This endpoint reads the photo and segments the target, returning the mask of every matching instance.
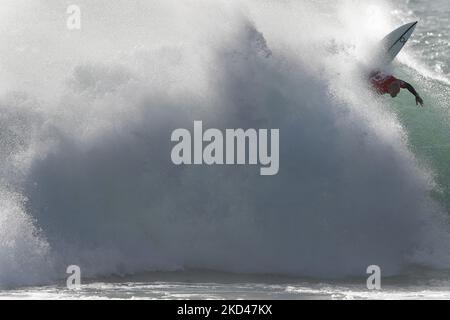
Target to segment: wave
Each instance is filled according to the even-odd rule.
[[[368,265],[379,264],[385,275],[398,274],[411,263],[444,268],[449,267],[449,240],[446,213],[429,195],[434,188],[433,171],[420,163],[407,147],[408,136],[393,113],[367,89],[362,73],[364,56],[392,25],[387,2],[369,1],[350,6],[346,1],[224,2],[135,1],[132,5],[125,1],[80,3],[88,12],[79,33],[71,33],[58,26],[60,3],[38,2],[14,21],[16,35],[22,35],[22,44],[6,37],[18,50],[5,56],[4,79],[11,80],[0,101],[1,114],[0,217],[0,285],[18,285],[62,279],[67,265],[79,264],[84,275],[91,276],[186,268],[210,269],[230,272],[284,274],[330,278],[364,275]],[[191,128],[194,120],[202,120],[206,128],[280,128],[280,172],[276,177],[262,177],[252,167],[176,167],[170,162],[171,132],[177,128]],[[33,28],[33,17],[42,14],[47,18],[42,24],[46,37]],[[378,27],[370,22],[375,12],[384,23]],[[4,22],[2,34],[12,26]]]

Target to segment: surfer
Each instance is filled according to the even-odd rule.
[[[397,96],[401,89],[406,89],[414,95],[416,100],[416,105],[419,105],[423,107],[423,100],[417,92],[412,85],[402,80],[398,79],[391,75],[387,75],[379,71],[371,74],[370,77],[370,82],[376,92],[382,95],[385,94],[390,94],[394,98]]]

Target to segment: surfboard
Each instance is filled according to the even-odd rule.
[[[418,21],[406,24],[389,33],[386,37],[381,40],[381,46],[379,54],[379,63],[386,65],[392,62],[403,48],[413,33],[415,29]]]

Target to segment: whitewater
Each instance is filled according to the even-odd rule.
[[[55,0],[3,0],[0,12],[0,211],[0,297],[30,298],[225,298],[235,291],[234,298],[293,298],[448,297],[450,266],[450,175],[449,114],[450,100],[448,3],[439,0],[431,10],[424,1],[243,1],[135,1],[77,0],[82,11],[81,30],[66,29],[67,3]],[[280,163],[278,175],[266,177],[245,166],[175,166],[171,160],[171,133],[178,128],[190,128],[197,119],[212,128],[280,128]],[[406,92],[395,100],[374,95],[366,85],[367,58],[382,37],[400,25],[420,19],[416,34],[388,71],[413,84],[424,97],[426,108],[420,110]],[[366,267],[379,264],[387,285],[385,293],[368,293],[365,289]],[[68,265],[79,265],[86,285],[77,293],[62,290]]]

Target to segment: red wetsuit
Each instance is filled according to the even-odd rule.
[[[394,77],[395,76],[385,74],[381,72],[377,72],[373,74],[372,74],[370,78],[370,81],[372,85],[379,94],[389,94],[389,86],[394,82],[399,81],[400,87],[401,88],[405,89],[407,87],[405,82]]]

